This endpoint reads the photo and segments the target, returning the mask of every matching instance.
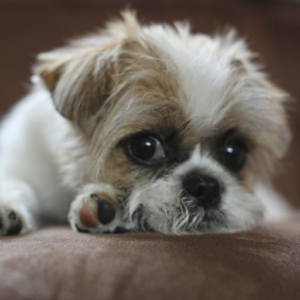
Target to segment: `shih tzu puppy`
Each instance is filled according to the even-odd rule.
[[[243,40],[237,38],[233,31],[213,37],[202,34],[191,34],[188,24],[178,23],[173,26],[157,24],[143,26],[138,23],[133,12],[123,12],[123,19],[110,22],[103,30],[74,41],[67,46],[39,55],[33,78],[32,92],[20,102],[2,122],[0,137],[0,235],[8,235],[28,232],[37,227],[40,221],[51,219],[61,221],[68,220],[75,231],[97,233],[142,230],[176,234],[238,231],[248,229],[266,216],[282,214],[285,209],[274,192],[265,189],[266,177],[274,164],[286,151],[290,137],[285,109],[287,94],[275,86],[252,60],[254,56]]]

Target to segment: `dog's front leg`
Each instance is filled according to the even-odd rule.
[[[123,224],[122,221],[122,208],[125,195],[123,192],[114,188],[110,185],[102,183],[90,184],[84,186],[77,195],[74,201],[72,202],[68,218],[73,230],[81,232],[100,233],[113,232],[117,232],[121,230]]]

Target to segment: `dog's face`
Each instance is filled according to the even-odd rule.
[[[124,212],[124,219],[128,218],[128,228],[148,229],[168,233],[201,232],[221,232],[247,229],[262,216],[263,206],[255,195],[255,186],[257,181],[285,151],[289,140],[289,133],[283,106],[286,95],[269,82],[266,77],[251,60],[253,56],[242,40],[237,40],[232,32],[214,38],[203,35],[191,35],[187,26],[177,24],[176,28],[160,25],[140,26],[131,13],[125,13],[123,21],[111,22],[106,30],[74,42],[71,46],[43,54],[37,71],[52,95],[55,106],[60,113],[75,124],[69,145],[77,148],[64,163],[68,167],[62,168],[69,184],[80,185],[91,182],[103,181],[125,192],[128,196]]]

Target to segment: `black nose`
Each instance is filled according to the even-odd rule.
[[[204,209],[211,208],[216,208],[219,204],[221,199],[220,186],[219,182],[214,178],[208,176],[202,175],[196,173],[192,173],[185,177],[182,182],[183,188],[188,195],[193,197],[196,205],[199,206],[206,208]]]

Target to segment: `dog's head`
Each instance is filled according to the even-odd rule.
[[[125,192],[128,196],[124,217],[132,220],[132,227],[145,229],[149,228],[168,233],[232,231],[238,229],[245,229],[254,224],[262,215],[262,205],[255,195],[256,183],[285,152],[290,138],[284,106],[286,94],[272,84],[252,60],[253,56],[242,39],[237,39],[233,31],[214,37],[201,34],[191,34],[187,24],[140,26],[132,13],[125,12],[122,20],[109,23],[105,30],[78,40],[63,48],[41,55],[37,72],[52,95],[55,107],[63,116],[71,121],[73,133],[68,144],[71,148],[63,164],[66,181],[77,186],[90,182],[104,181]]]

